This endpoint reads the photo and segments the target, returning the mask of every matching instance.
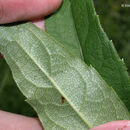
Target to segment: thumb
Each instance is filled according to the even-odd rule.
[[[28,20],[33,19],[40,18],[45,16],[53,12],[58,8],[61,3],[61,0],[0,0],[0,24],[8,23],[12,22]]]

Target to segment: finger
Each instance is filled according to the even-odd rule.
[[[15,114],[13,114],[6,112],[0,111],[0,130],[43,130],[43,129],[39,120],[34,118],[27,117]]]
[[[0,24],[8,23],[13,22],[26,20],[39,18],[47,15],[51,13],[57,9],[61,3],[61,0],[0,0]]]
[[[92,128],[91,130],[130,130],[130,121],[129,120],[125,120],[123,121],[117,121],[106,123],[102,125]]]
[[[29,21],[31,22],[39,28],[44,30],[45,32],[44,19],[38,19],[37,20],[33,20]]]

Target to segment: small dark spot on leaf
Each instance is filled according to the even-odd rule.
[[[65,100],[65,98],[63,97],[61,97],[61,104],[64,104]]]

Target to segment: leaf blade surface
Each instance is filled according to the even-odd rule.
[[[78,58],[73,55],[68,51],[59,43],[52,37],[46,33],[36,27],[30,23],[18,25],[16,26],[0,27],[0,50],[4,55],[7,62],[11,68],[14,78],[19,88],[27,98],[27,102],[31,104],[38,114],[41,121],[44,127],[49,130],[52,129],[64,129],[72,130],[87,129],[92,128],[92,127],[106,122],[114,120],[118,120],[129,119],[129,113],[124,105],[119,98],[115,93],[112,88],[110,88],[93,67],[89,67],[83,62]],[[62,95],[67,101],[62,105],[60,99]]]
[[[125,67],[124,61],[120,59],[113,45],[112,41],[109,40],[106,34],[103,30],[100,24],[98,15],[97,15],[95,10],[93,4],[92,0],[64,0],[61,8],[57,13],[46,19],[45,23],[46,29],[47,32],[54,37],[59,41],[65,45],[68,49],[77,55],[72,49],[72,43],[75,49],[78,45],[79,49],[74,50],[80,53],[80,57],[89,65],[91,64],[99,73],[107,83],[108,85],[113,87],[113,88],[117,93],[118,95],[125,104],[130,111],[130,81],[126,66]],[[69,40],[68,35],[71,37],[74,36],[71,40]],[[71,21],[69,25],[68,19]],[[65,8],[69,4],[68,8],[69,9]],[[60,32],[60,36],[58,35]],[[64,13],[67,12],[68,14]]]

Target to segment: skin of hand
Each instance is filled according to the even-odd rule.
[[[44,25],[43,18],[56,10],[60,5],[62,1],[63,0],[0,0],[0,24],[4,24],[21,21],[25,21],[29,20],[30,21],[40,28],[45,30]],[[38,118],[25,117],[25,116],[14,114],[8,112],[0,111],[0,130],[43,130],[42,126]],[[107,123],[93,128],[90,130],[130,130],[130,121],[126,120],[124,121],[116,121]],[[0,56],[1,58],[1,54]]]
[[[58,8],[62,1],[63,0],[0,0],[0,24],[11,23],[11,22],[22,21],[35,19],[42,18],[47,15],[48,15],[53,12]]]
[[[33,118],[27,117],[20,115],[10,113],[2,111],[0,111],[0,130],[43,130],[42,126],[40,122],[37,118]]]

